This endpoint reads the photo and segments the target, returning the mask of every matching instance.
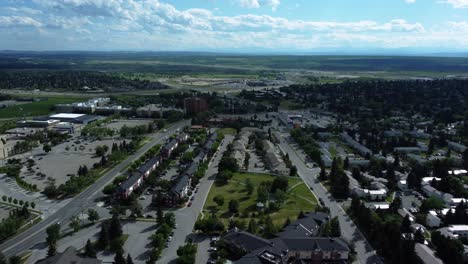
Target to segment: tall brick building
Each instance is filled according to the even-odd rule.
[[[184,109],[186,114],[190,115],[195,114],[209,110],[208,109],[208,105],[206,100],[202,98],[196,97],[191,97],[193,98],[188,98],[184,99]]]

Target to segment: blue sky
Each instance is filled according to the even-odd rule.
[[[155,50],[245,52],[275,52],[298,53],[321,52],[407,52],[411,53],[468,51],[468,0],[1,0],[0,5],[0,49],[21,50],[129,50],[142,51]]]

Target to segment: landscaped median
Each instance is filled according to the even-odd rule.
[[[226,185],[214,184],[210,191],[203,210],[205,217],[211,217],[214,215],[224,223],[225,227],[228,227],[231,217],[235,221],[243,222],[246,226],[252,219],[258,222],[262,220],[266,217],[270,217],[273,223],[277,226],[283,225],[287,220],[295,220],[301,211],[306,212],[314,210],[317,205],[317,201],[309,189],[300,178],[292,177],[284,177],[266,174],[246,173],[235,173]]]

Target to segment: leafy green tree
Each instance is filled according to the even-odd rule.
[[[233,214],[238,213],[239,207],[239,202],[236,200],[230,200],[229,202],[228,209],[229,207],[229,212]]]
[[[88,220],[94,224],[94,223],[100,219],[100,217],[97,211],[93,209],[88,209]]]
[[[213,200],[218,206],[222,206],[224,203],[224,197],[221,195],[216,195],[213,199]]]
[[[81,221],[78,216],[77,217],[76,215],[71,217],[69,225],[75,232],[78,231],[81,225]]]
[[[43,147],[43,151],[47,153],[49,153],[52,149],[50,145],[48,144],[44,144]]]
[[[54,224],[47,227],[46,231],[47,235],[46,242],[48,246],[48,254],[47,254],[49,257],[54,256],[57,252],[57,242],[60,237],[60,225],[58,224]]]

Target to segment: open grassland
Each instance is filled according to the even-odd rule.
[[[235,173],[233,177],[227,185],[221,186],[213,185],[206,201],[204,209],[205,214],[209,214],[210,211],[214,210],[219,218],[227,225],[231,216],[228,210],[228,205],[230,200],[239,200],[239,214],[233,218],[247,222],[252,218],[252,213],[259,213],[256,207],[257,201],[257,188],[262,182],[269,181],[273,181],[276,176],[264,174],[244,173]],[[296,178],[288,177],[288,184],[287,197],[284,203],[278,211],[269,213],[275,225],[281,225],[289,218],[294,221],[301,210],[305,212],[314,210],[317,205],[317,201],[314,196],[305,184],[300,178]],[[249,178],[255,188],[251,195],[247,194],[245,182]],[[224,205],[218,206],[212,199],[219,195],[224,196]]]
[[[6,108],[0,109],[0,118],[8,118],[38,116],[43,115],[47,115],[51,113],[53,109],[55,104],[66,103],[71,103],[86,100],[82,97],[74,97],[64,96],[62,97],[48,97],[41,101],[37,101],[24,104],[11,106]]]

